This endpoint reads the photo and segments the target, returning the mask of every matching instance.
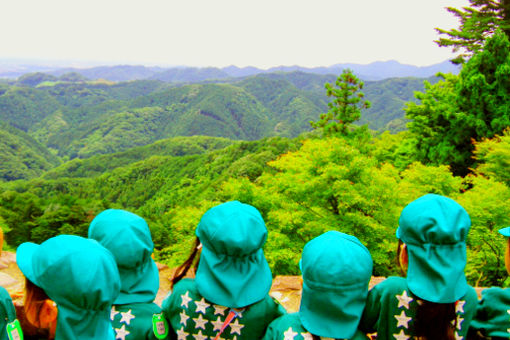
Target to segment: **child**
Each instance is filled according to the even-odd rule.
[[[464,273],[466,261],[466,247],[465,240],[471,224],[468,214],[461,206],[451,199],[433,194],[428,194],[417,199],[406,206],[401,213],[397,235],[401,242],[398,257],[403,271],[408,274],[406,278],[391,277],[372,288],[368,295],[367,302],[360,326],[367,333],[377,332],[377,339],[399,339],[447,340],[461,339],[465,337],[475,310],[477,299],[476,291],[467,284]]]
[[[121,281],[120,293],[114,303],[111,314],[112,323],[117,336],[126,339],[157,339],[153,328],[153,315],[161,313],[161,308],[153,302],[159,289],[159,274],[156,264],[151,257],[154,247],[148,225],[143,218],[130,212],[122,210],[108,209],[96,216],[91,223],[88,233],[89,238],[94,239],[111,251],[117,263]],[[167,332],[164,328],[159,335],[164,339]]]
[[[0,340],[9,340],[8,332],[10,332],[12,337],[16,332],[20,337],[18,338],[22,339],[22,332],[18,322],[16,318],[16,314],[14,306],[11,298],[9,294],[5,288],[0,287]]]
[[[510,289],[505,289],[497,287],[492,287],[482,291],[481,296],[481,300],[477,309],[476,315],[471,324],[470,334],[470,338],[475,339],[510,339]],[[505,257],[505,265],[508,273],[510,274],[510,238],[510,226],[499,230],[499,232],[507,238]]]
[[[358,325],[364,308],[373,266],[370,253],[359,241],[356,237],[335,231],[330,231],[308,242],[304,247],[300,266],[302,271],[303,283],[302,297],[299,312],[285,315],[277,319],[270,324],[263,340],[310,340],[320,337],[325,337],[339,339],[368,339],[365,334],[358,331]]]
[[[100,339],[111,340],[115,339],[109,316],[112,304],[119,293],[120,285],[120,280],[115,260],[110,252],[95,241],[76,236],[66,235],[61,235],[49,239],[39,245],[32,243],[23,243],[18,247],[16,257],[18,266],[27,279],[45,292],[49,298],[55,302],[58,310],[55,340],[85,340]]]
[[[196,230],[196,234],[201,244],[201,254],[195,279],[181,279],[192,263],[196,252],[185,262],[186,266],[183,271],[178,270],[172,293],[163,302],[163,311],[168,321],[176,332],[179,339],[260,339],[264,334],[269,323],[274,319],[285,313],[284,309],[273,300],[268,294],[272,284],[272,275],[262,249],[267,237],[267,230],[261,215],[255,207],[235,201],[214,206],[204,214]]]

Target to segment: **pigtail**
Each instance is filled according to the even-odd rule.
[[[195,259],[200,252],[201,245],[200,241],[198,237],[196,237],[193,248],[187,260],[177,268],[175,272],[171,281],[171,288],[184,277],[185,277],[189,270],[193,265],[194,261],[195,262],[194,267],[194,272],[196,272],[198,266],[199,258],[195,261]]]
[[[419,338],[429,340],[455,340],[456,318],[456,314],[455,303],[435,303],[423,300],[420,300],[416,312],[416,316],[414,320],[414,333],[418,339]]]

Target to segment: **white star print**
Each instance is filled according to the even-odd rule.
[[[225,311],[226,311],[227,307],[217,305],[213,305],[214,311],[214,315],[221,314],[219,315],[224,315]]]
[[[185,327],[187,322],[187,321],[189,318],[189,316],[185,313],[184,309],[180,314],[180,323],[184,325]]]
[[[211,321],[211,324],[213,324],[213,331],[219,330],[217,331],[221,330],[221,326],[222,327],[224,322],[222,320],[221,322],[221,317],[218,316],[217,320],[215,321]]]
[[[457,323],[456,328],[460,331],[462,327],[461,325],[464,320],[464,319],[459,316],[457,318]]]
[[[203,319],[202,315],[199,314],[198,318],[193,318],[193,321],[194,319],[196,325],[195,327],[196,329],[200,329],[200,328],[205,330],[205,326],[208,322],[208,320],[207,319]]]
[[[408,329],[408,324],[411,319],[412,321],[412,318],[406,315],[404,310],[402,310],[401,314],[397,316],[398,315],[393,316],[397,319],[397,328],[402,327]]]
[[[303,340],[313,340],[313,338],[311,334],[307,332],[303,333],[302,331],[301,335],[303,338]]]
[[[116,336],[115,340],[116,339],[118,339],[125,340],[126,336],[130,334],[130,332],[125,329],[125,325],[121,325],[123,326],[120,328],[115,328]]]
[[[116,315],[120,313],[119,312],[115,310],[115,306],[113,306],[111,310],[110,317],[111,320],[113,321]]]
[[[292,327],[288,327],[290,328],[285,332],[284,333],[284,340],[294,340],[295,336],[299,335],[298,334],[297,332],[293,332]]]
[[[129,309],[128,312],[121,312],[121,318],[120,323],[124,322],[125,323],[128,325],[130,324],[131,320],[135,318],[135,314],[134,316],[131,312],[131,309]]]
[[[181,329],[177,331],[178,339],[179,340],[186,340],[186,339],[189,334],[190,333],[184,332],[184,327],[181,328]]]
[[[464,309],[465,301],[461,300],[459,300],[456,305],[455,309],[456,313],[464,313]]]
[[[234,309],[232,310],[236,313],[236,317],[240,319],[240,317],[241,319],[243,315],[242,315],[245,310],[245,308],[241,309]]]
[[[454,332],[455,336],[455,339],[458,340],[463,340],[463,337],[458,334],[458,332]]]
[[[397,340],[409,340],[409,336],[405,334],[403,329],[397,334],[393,334],[394,338]]]
[[[235,321],[230,323],[231,332],[230,332],[232,336],[235,332],[236,333],[239,335],[241,335],[241,329],[245,326],[241,324],[239,324],[239,319],[235,319]]]
[[[203,298],[199,301],[195,301],[196,307],[196,313],[201,313],[205,315],[206,313],[206,309],[210,307],[210,304],[206,303],[204,298]]]
[[[182,303],[181,301],[181,306],[185,306],[183,307],[188,308],[188,303],[192,300],[189,296],[189,292],[187,290],[186,293],[183,295],[181,295]]]
[[[201,331],[198,331],[200,332],[194,335],[192,335],[195,339],[196,340],[207,340],[208,337],[203,335]]]
[[[409,297],[406,290],[404,290],[402,294],[403,295],[396,295],[396,297],[398,300],[398,308],[402,307],[402,306],[406,308],[407,309],[409,309],[409,304],[412,300],[413,302],[413,298]]]

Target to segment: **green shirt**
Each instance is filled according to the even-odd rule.
[[[164,314],[168,322],[176,333],[179,340],[193,339],[198,340],[213,339],[218,333],[230,311],[228,307],[216,305],[204,299],[199,293],[194,279],[183,279],[175,285],[171,294],[165,298],[162,305]],[[221,335],[220,339],[228,339],[247,340],[260,339],[264,334],[269,323],[278,317],[286,313],[284,308],[267,295],[264,299],[248,307],[240,312],[225,329]]]
[[[367,333],[372,333],[377,332],[377,340],[391,339],[404,340],[412,339],[413,319],[416,315],[416,311],[418,304],[418,298],[413,295],[408,288],[406,279],[399,277],[390,277],[372,288],[369,293],[366,306],[360,324],[360,328]],[[466,335],[471,321],[475,312],[478,299],[475,289],[470,287],[465,296],[458,300],[456,304],[457,324],[455,332],[456,339],[464,339]]]
[[[505,289],[497,287],[492,287],[482,291],[480,301],[476,311],[476,315],[471,324],[472,329],[478,330],[486,336],[510,338],[510,288]]]
[[[299,317],[299,313],[294,313],[290,314],[284,315],[273,321],[269,326],[263,340],[313,340],[313,336],[303,327]],[[357,331],[355,335],[349,340],[364,340],[369,339],[366,335],[359,331]],[[331,338],[318,337],[322,340],[331,339]]]
[[[153,340],[157,339],[154,333],[152,319],[154,314],[157,314],[162,312],[160,307],[154,303],[132,303],[134,304],[114,305],[112,308],[110,316],[112,322],[112,326],[116,335],[115,339],[126,340]],[[166,339],[170,339],[169,335]]]

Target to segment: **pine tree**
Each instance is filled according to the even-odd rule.
[[[510,0],[469,0],[471,6],[458,9],[451,7],[447,7],[447,11],[453,14],[460,20],[460,27],[456,29],[447,30],[436,28],[437,33],[446,35],[447,37],[438,39],[436,42],[439,46],[453,47],[453,52],[462,52],[451,61],[457,64],[464,63],[472,54],[481,50],[487,38],[493,35],[498,28],[504,32],[510,40]]]
[[[316,122],[310,122],[313,128],[322,128],[325,135],[330,135],[334,134],[347,135],[349,131],[349,125],[361,118],[361,109],[369,109],[371,102],[364,100],[364,93],[360,91],[363,89],[364,83],[355,76],[350,69],[345,69],[337,79],[335,84],[326,83],[325,86],[327,92],[327,96],[334,99],[327,104],[329,108],[328,112],[320,115],[320,120]]]

